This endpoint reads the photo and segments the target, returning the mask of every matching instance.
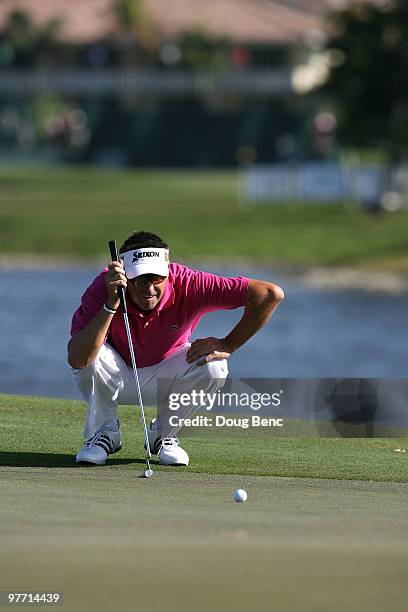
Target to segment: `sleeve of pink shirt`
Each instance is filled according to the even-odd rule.
[[[105,270],[96,277],[92,283],[86,290],[81,299],[81,304],[74,314],[72,319],[71,330],[71,336],[73,336],[84,327],[93,319],[103,306],[107,299],[107,292],[104,280],[104,276],[107,270]]]
[[[193,281],[192,284],[194,288],[195,298],[201,310],[206,312],[219,309],[233,309],[241,307],[245,305],[249,279],[245,277],[223,277],[211,273],[200,271],[194,271]]]

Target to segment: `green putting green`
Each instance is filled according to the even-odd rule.
[[[348,438],[330,437],[319,437],[315,423],[295,421],[287,427],[291,438],[270,428],[243,430],[224,428],[217,432],[191,433],[182,440],[192,459],[188,471],[210,474],[270,476],[408,482],[408,454],[394,452],[399,447],[408,446],[407,437]],[[0,395],[1,465],[28,467],[75,467],[75,455],[82,442],[81,434],[85,412],[85,402],[43,398]],[[115,468],[142,468],[144,461],[142,428],[139,419],[138,407],[120,406],[119,411],[122,427],[123,449],[108,459],[110,465]],[[154,466],[167,472],[178,468]],[[147,416],[154,414],[151,409],[147,409]]]
[[[141,429],[131,407],[120,407],[125,447],[104,466],[92,468],[75,466],[74,455],[80,442],[84,406],[82,402],[1,395],[0,400],[0,566],[0,591],[63,591],[65,611],[143,610],[176,612],[233,611],[374,611],[401,612],[406,609],[408,453],[394,453],[396,448],[408,447],[404,439],[277,438],[266,434],[259,436],[187,437],[183,443],[191,456],[190,468],[155,468],[154,477],[148,480],[137,477],[143,466]],[[244,488],[249,495],[247,503],[235,503],[232,496],[235,488]]]

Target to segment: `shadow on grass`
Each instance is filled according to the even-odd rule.
[[[75,455],[67,454],[43,453],[15,452],[2,452],[0,455],[0,466],[15,467],[36,467],[57,468],[61,467],[78,469],[85,468],[90,469],[104,466],[94,466],[87,464],[77,464],[75,461]],[[111,458],[107,460],[106,466],[133,464],[145,465],[145,459],[139,458],[132,459],[130,458]]]

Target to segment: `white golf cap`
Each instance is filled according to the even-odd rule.
[[[131,250],[120,254],[120,257],[123,259],[125,271],[127,278],[131,279],[144,274],[154,274],[167,277],[169,272],[169,249],[150,247],[142,248]]]

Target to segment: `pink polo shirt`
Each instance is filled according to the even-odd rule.
[[[244,277],[226,278],[205,272],[193,270],[183,265],[171,263],[169,269],[169,276],[163,296],[157,306],[151,312],[142,311],[127,297],[128,314],[137,364],[141,368],[158,363],[173,353],[181,346],[190,341],[192,333],[202,316],[209,312],[221,309],[234,309],[245,305],[246,295],[249,279]],[[71,336],[75,335],[93,319],[107,300],[107,290],[103,279],[108,269],[104,269],[94,280],[82,296],[81,304],[72,317]],[[111,322],[107,340],[122,356],[127,364],[132,365],[122,311],[120,307]]]

